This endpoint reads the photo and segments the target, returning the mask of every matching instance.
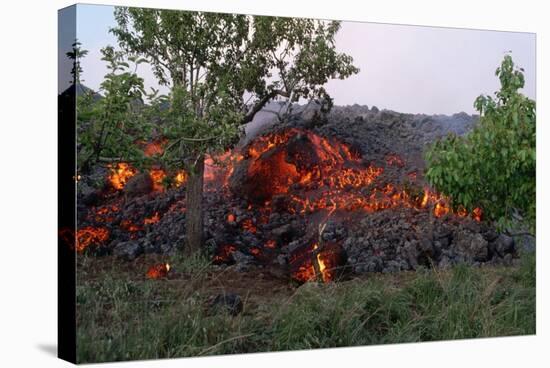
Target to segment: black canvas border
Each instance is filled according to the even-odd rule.
[[[74,84],[58,95],[58,128],[57,132],[58,144],[58,266],[58,357],[72,363],[76,363],[76,222],[76,92],[76,88]],[[63,50],[69,49],[76,38],[76,4],[58,11],[58,49]],[[60,90],[72,79],[70,64],[64,63],[58,55],[58,81]],[[65,40],[72,40],[70,45]]]

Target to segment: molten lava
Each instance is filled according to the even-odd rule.
[[[186,172],[182,170],[178,172],[174,178],[174,184],[176,187],[180,187],[186,183],[188,178],[188,176]]]
[[[89,226],[77,230],[76,237],[76,248],[77,252],[81,253],[91,245],[100,245],[104,243],[109,237],[109,233],[108,229],[99,227],[93,227]]]
[[[312,132],[293,128],[257,138],[245,151],[245,161],[240,165],[245,165],[246,170],[228,170],[242,175],[233,179],[232,189],[248,198],[251,203],[261,206],[259,211],[267,215],[272,211],[267,208],[273,197],[283,195],[288,197],[287,210],[291,213],[306,214],[329,208],[348,211],[364,211],[371,212],[400,207],[422,209],[433,208],[433,212],[436,217],[441,217],[454,212],[451,207],[449,199],[426,188],[423,196],[412,195],[390,183],[380,183],[384,171],[382,167],[363,164],[358,153],[339,141],[318,136]],[[386,164],[402,168],[406,163],[396,154],[386,155]],[[415,180],[417,173],[413,172],[408,178]],[[458,216],[467,216],[462,209]],[[479,221],[480,216],[473,215],[473,218]]]
[[[112,165],[108,165],[109,169],[110,169],[110,173],[108,178],[113,188],[118,190],[122,190],[129,179],[137,173],[137,170],[127,163],[122,162],[117,164],[113,167]]]
[[[153,184],[153,190],[159,192],[165,191],[164,190],[164,180],[166,176],[166,173],[161,169],[157,168],[155,169],[151,169],[150,172],[150,176],[152,180]]]

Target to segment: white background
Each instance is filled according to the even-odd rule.
[[[0,146],[0,367],[62,367],[70,365],[55,358],[57,317],[56,292],[56,177],[57,137],[56,133],[57,51],[57,9],[72,3],[60,0],[34,1],[8,0],[2,4],[0,15],[0,91],[1,95]],[[548,219],[548,182],[549,139],[548,118],[550,50],[549,11],[544,8],[545,1],[422,1],[414,0],[365,2],[341,0],[331,2],[286,0],[267,1],[225,0],[176,1],[162,0],[150,1],[137,0],[133,1],[104,1],[109,4],[146,6],[323,18],[533,32],[537,32],[537,97],[538,107],[537,142],[538,151],[537,236],[537,336],[334,349],[299,352],[241,355],[220,357],[121,363],[112,366],[143,367],[199,367],[218,366],[229,367],[344,366],[415,366],[430,367],[497,366],[501,367],[546,366],[550,363],[548,287],[548,228],[543,225]]]

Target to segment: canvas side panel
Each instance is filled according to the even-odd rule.
[[[66,56],[76,39],[76,4],[58,11],[58,174],[58,357],[76,364],[76,313],[75,309],[76,293],[76,215],[75,211],[76,205],[76,139],[75,135],[76,127],[76,87],[72,76],[73,62]]]

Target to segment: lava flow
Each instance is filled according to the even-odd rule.
[[[109,180],[113,188],[118,190],[122,190],[129,179],[134,176],[138,171],[129,164],[124,162],[120,162],[115,165],[108,165],[110,171]]]
[[[326,282],[333,281],[346,261],[346,256],[339,238],[330,238],[326,241],[307,231],[314,228],[323,214],[334,215],[333,220],[351,226],[352,222],[379,211],[406,209],[411,217],[421,212],[440,219],[452,216],[482,221],[482,209],[476,208],[469,213],[463,206],[452,207],[452,199],[423,186],[422,177],[417,178],[418,167],[411,167],[396,153],[371,157],[362,156],[358,149],[334,138],[323,137],[311,131],[291,128],[258,137],[241,149],[230,150],[216,156],[206,156],[204,175],[205,200],[212,206],[220,205],[222,209],[210,214],[210,223],[217,227],[216,251],[213,260],[214,264],[232,264],[244,259],[252,259],[259,264],[271,264],[293,241],[295,245],[287,256],[291,277],[300,282],[316,280]],[[189,180],[186,171],[167,172],[158,164],[149,169],[149,177],[142,175],[130,182],[137,185],[144,178],[155,195],[138,197],[141,202],[155,201],[155,205],[142,212],[128,211],[131,196],[111,196],[111,201],[90,209],[85,218],[88,226],[81,229],[77,235],[76,248],[80,253],[90,246],[104,244],[111,237],[139,241],[144,235],[155,234],[151,239],[164,239],[162,234],[178,215],[174,211],[187,211],[181,188]],[[111,167],[108,180],[113,188],[120,191],[139,172],[128,163],[119,163]],[[148,157],[162,154],[165,140],[147,144],[144,152]],[[155,266],[146,273],[149,278],[165,277],[169,269]],[[157,207],[167,197],[166,192],[176,200],[161,208]],[[286,218],[287,224],[281,226],[281,218]],[[181,216],[177,224],[182,225]]]
[[[247,165],[246,170],[237,170],[241,176],[233,178],[233,191],[246,197],[250,202],[263,207],[276,196],[286,195],[288,199],[287,210],[291,213],[308,214],[334,206],[338,210],[371,212],[400,207],[423,209],[433,207],[433,213],[438,218],[455,212],[451,208],[449,199],[426,188],[423,195],[413,195],[393,184],[383,182],[384,167],[363,162],[358,153],[339,141],[318,136],[312,132],[293,128],[258,138],[248,148],[244,156],[246,160],[240,165]],[[392,154],[385,157],[386,164],[401,168],[406,165],[399,156]],[[480,221],[480,210],[475,210],[471,217]],[[463,217],[468,214],[463,209],[456,214]]]

